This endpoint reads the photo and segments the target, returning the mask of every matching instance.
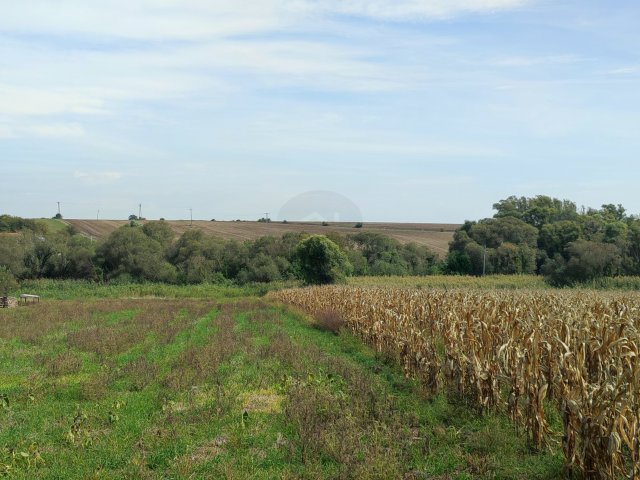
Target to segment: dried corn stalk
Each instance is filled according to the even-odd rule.
[[[506,411],[515,423],[524,427],[533,446],[540,448],[561,440],[567,467],[591,478],[621,478],[640,479],[640,368],[638,359],[640,344],[640,295],[588,292],[435,290],[392,288],[328,286],[286,290],[270,294],[273,298],[297,306],[311,315],[332,309],[341,315],[353,332],[378,351],[398,359],[406,375],[419,378],[428,390],[434,393],[452,389],[471,400],[481,412],[490,409]],[[553,407],[563,419],[563,432],[552,432],[546,416]]]

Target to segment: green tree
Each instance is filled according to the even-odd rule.
[[[9,269],[5,266],[0,266],[0,295],[6,296],[13,290],[17,289],[18,285],[13,275]]]
[[[597,278],[603,277],[614,276],[620,273],[623,259],[620,250],[616,245],[584,240],[577,240],[569,245],[567,249],[567,260],[559,254],[546,262],[542,271],[548,282],[554,285],[569,285],[588,282]]]
[[[467,222],[455,232],[453,240],[450,244],[445,270],[451,273],[472,274],[476,275],[497,273],[504,274],[534,273],[536,269],[536,247],[538,239],[538,229],[514,216],[503,216],[503,217],[483,219],[477,222]]]
[[[247,266],[239,273],[238,277],[239,283],[256,282],[261,282],[266,283],[283,279],[274,257],[269,256],[264,253],[259,253],[248,261]]]
[[[162,246],[158,241],[144,234],[141,228],[137,227],[124,226],[115,231],[98,247],[97,254],[98,261],[108,278],[114,279],[119,277],[139,280],[162,281],[171,283],[177,280],[176,268],[164,259]]]
[[[0,265],[5,267],[17,278],[25,278],[28,274],[24,261],[27,253],[32,246],[31,235],[24,234],[14,234],[8,235],[4,234],[0,234]]]
[[[565,250],[569,244],[581,238],[582,234],[582,229],[580,224],[574,221],[564,220],[544,225],[540,230],[538,241],[539,247],[544,250],[549,258],[553,258],[557,254],[564,254]]]
[[[175,235],[168,222],[161,220],[159,221],[150,221],[144,224],[142,228],[143,232],[148,236],[159,242],[163,248],[165,252],[168,251],[172,244]]]
[[[209,281],[216,277],[215,272],[223,272],[223,262],[222,258],[224,246],[222,241],[206,235],[200,230],[188,230],[175,242],[169,251],[168,256],[169,261],[177,268],[180,281],[193,284]]]
[[[453,250],[448,253],[445,263],[445,273],[454,274],[467,275],[472,273],[472,266],[470,256],[466,253],[458,251]]]
[[[299,243],[295,251],[295,261],[300,278],[304,280],[306,284],[328,284],[340,282],[344,280],[345,276],[351,273],[352,268],[345,253],[333,242],[325,236],[319,235],[312,235]]]
[[[561,220],[573,220],[578,216],[576,204],[568,200],[562,200],[544,195],[539,195],[531,198],[511,196],[494,204],[493,207],[496,211],[495,218],[510,217],[514,217],[520,219],[537,228],[541,228],[544,224]]]

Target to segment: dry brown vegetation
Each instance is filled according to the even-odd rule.
[[[329,226],[324,226],[320,223],[314,222],[290,222],[286,224],[277,222],[268,223],[244,221],[240,222],[228,221],[194,221],[191,227],[189,221],[168,221],[174,232],[179,235],[193,228],[204,231],[207,235],[217,236],[225,239],[246,240],[254,240],[263,236],[280,236],[288,232],[304,232],[312,234],[324,234],[331,232],[346,234],[365,232],[381,233],[404,243],[414,243],[428,247],[441,256],[447,255],[448,243],[453,239],[453,232],[460,226],[456,224],[402,223],[366,223],[363,228],[356,229],[353,222],[331,222]],[[99,239],[106,237],[116,229],[129,223],[123,220],[75,220],[64,220],[86,235]]]
[[[537,449],[561,445],[568,472],[576,471],[588,478],[640,478],[640,368],[638,355],[640,346],[640,296],[636,294],[525,291],[499,292],[420,290],[385,288],[317,287],[269,294],[315,315],[331,309],[340,313],[352,330],[380,352],[399,361],[408,376],[416,376],[430,392],[450,391],[472,403],[480,412],[503,411],[526,430],[531,446]]]

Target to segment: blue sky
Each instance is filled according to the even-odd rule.
[[[32,217],[53,216],[58,200],[67,218],[121,218],[126,218],[142,202],[145,217],[187,218],[192,207],[194,218],[257,219],[266,211],[277,212],[289,199],[307,191],[324,190],[342,193],[360,208],[364,221],[460,222],[492,215],[491,204],[510,195],[548,194],[596,208],[604,203],[622,203],[632,214],[640,214],[638,187],[640,140],[640,6],[637,2],[506,0],[256,0],[249,2],[205,0],[0,1],[0,212]]]

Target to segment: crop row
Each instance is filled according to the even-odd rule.
[[[418,378],[429,392],[454,392],[470,400],[480,411],[495,410],[506,412],[516,424],[523,426],[533,447],[539,449],[561,444],[568,473],[578,473],[587,478],[640,478],[640,369],[638,356],[640,344],[640,295],[633,293],[602,293],[583,291],[503,291],[439,290],[327,286],[286,290],[270,294],[273,298],[297,306],[311,315],[339,314],[353,332],[381,353],[398,359],[407,375]],[[562,419],[553,424],[552,417]]]

